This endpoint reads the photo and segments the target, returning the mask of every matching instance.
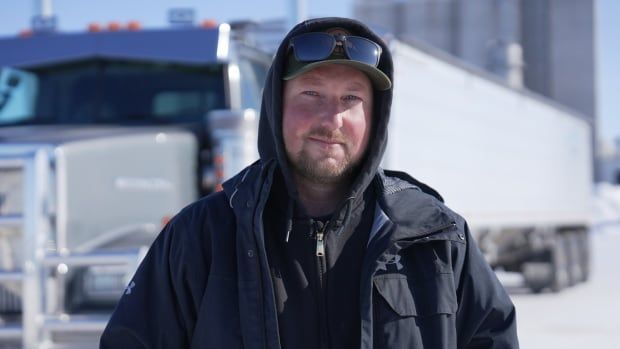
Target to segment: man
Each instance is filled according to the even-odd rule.
[[[339,18],[322,18],[300,23],[286,36],[276,54],[264,90],[259,133],[260,160],[224,184],[224,191],[208,196],[184,209],[169,223],[153,245],[118,306],[100,342],[106,348],[517,348],[515,309],[473,241],[464,220],[443,205],[437,192],[403,173],[380,170],[378,166],[387,142],[387,129],[392,93],[392,60],[384,42],[360,22]]]

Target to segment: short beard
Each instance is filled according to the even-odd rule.
[[[306,151],[302,149],[295,158],[289,154],[289,158],[296,173],[309,181],[320,184],[329,184],[338,183],[349,178],[352,175],[357,164],[352,163],[351,157],[347,154],[343,160],[336,164],[329,164],[327,159],[313,160]]]

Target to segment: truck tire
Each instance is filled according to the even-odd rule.
[[[552,271],[552,277],[550,281],[550,287],[553,292],[558,292],[569,286],[570,282],[570,266],[568,246],[569,245],[568,241],[567,234],[562,234],[558,232],[555,236],[554,242],[550,251],[550,260]]]
[[[582,258],[579,243],[580,245],[580,231],[577,230],[563,233],[563,237],[567,254],[568,278],[568,285],[571,286],[575,285],[583,281]]]
[[[538,260],[524,263],[521,268],[525,283],[534,293],[538,293],[548,288],[553,292],[558,292],[569,286],[570,282],[569,242],[566,234],[555,232],[554,237],[552,242],[545,252],[540,256]]]
[[[577,236],[577,241],[582,273],[581,282],[587,282],[590,276],[590,234],[588,230],[584,229],[579,232]]]
[[[553,272],[551,267],[551,263],[547,262],[527,262],[522,265],[521,271],[526,285],[533,293],[538,293],[542,292],[545,288],[549,287],[551,283]]]

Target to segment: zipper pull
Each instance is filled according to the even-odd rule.
[[[322,230],[317,232],[316,237],[317,242],[316,247],[316,256],[321,257],[325,255],[324,235],[323,231]]]
[[[322,222],[317,220],[313,220],[312,223],[316,232],[316,256],[321,257],[325,255],[324,235],[325,229],[327,225]]]

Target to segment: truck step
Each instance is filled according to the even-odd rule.
[[[0,340],[16,340],[21,339],[23,332],[22,327],[19,325],[4,325],[0,327]]]
[[[109,315],[70,315],[64,314],[57,316],[46,316],[43,325],[43,329],[55,332],[69,332],[73,333],[80,332],[89,332],[102,333],[110,317]]]
[[[23,216],[21,215],[0,215],[0,227],[11,228],[19,227],[22,226],[23,222]]]
[[[11,282],[22,281],[24,274],[21,272],[1,271],[0,272],[0,283],[5,282]]]
[[[140,256],[137,252],[132,251],[130,252],[111,252],[101,253],[79,254],[62,255],[56,254],[48,254],[43,260],[43,264],[47,266],[55,266],[61,264],[65,264],[68,266],[81,266],[102,265],[125,264],[135,263]]]

